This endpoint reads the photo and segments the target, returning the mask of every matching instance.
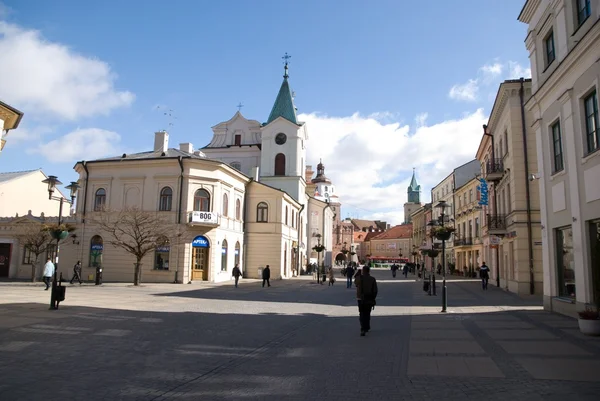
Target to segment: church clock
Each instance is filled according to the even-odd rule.
[[[287,136],[283,133],[280,133],[276,135],[275,140],[276,144],[281,145],[285,144],[287,140]]]

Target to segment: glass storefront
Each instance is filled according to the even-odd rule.
[[[556,244],[557,256],[556,254],[557,268],[558,296],[562,297],[575,298],[576,294],[575,271],[573,249],[572,227],[561,228],[556,230]]]

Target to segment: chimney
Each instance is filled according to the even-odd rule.
[[[190,143],[180,143],[180,150],[189,153],[193,153],[194,151],[193,145]]]
[[[160,131],[155,133],[154,150],[156,152],[166,152],[168,149],[168,140],[169,136],[167,132],[165,131]]]
[[[252,179],[256,181],[259,181],[259,168],[260,167],[256,166],[252,168],[251,169],[250,174]]]

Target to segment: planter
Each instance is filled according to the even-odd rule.
[[[50,233],[52,237],[52,238],[60,240],[62,240],[68,237],[69,233],[68,231],[54,230],[53,229]]]
[[[439,255],[439,251],[435,250],[431,250],[428,252],[428,256],[432,257],[433,258],[437,257]]]
[[[600,336],[600,319],[583,319],[579,318],[578,321],[580,330],[582,334],[593,336]]]
[[[452,232],[447,231],[445,232],[440,232],[436,233],[435,237],[439,240],[445,241],[449,240],[452,234]]]

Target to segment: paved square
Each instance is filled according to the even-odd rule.
[[[449,280],[449,314],[440,314],[440,296],[427,296],[415,277],[391,279],[389,271],[376,272],[381,296],[373,312],[372,331],[360,338],[354,289],[346,289],[344,285],[322,286],[305,277],[271,283],[273,287],[263,289],[256,280],[242,280],[241,286],[195,283],[191,285],[147,284],[138,287],[122,284],[70,286],[65,301],[56,312],[48,310],[48,294],[41,285],[0,282],[0,400],[86,400],[157,400],[274,400],[332,400],[336,401],[431,400],[597,400],[600,393],[600,339],[580,335],[574,320],[541,311],[539,301],[523,300],[494,287],[483,293],[477,281]]]

